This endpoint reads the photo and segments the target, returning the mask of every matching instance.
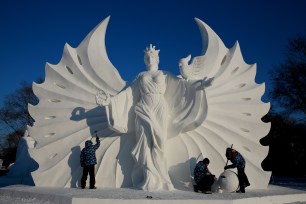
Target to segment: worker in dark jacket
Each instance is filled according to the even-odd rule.
[[[245,193],[245,187],[250,186],[247,176],[245,173],[245,167],[246,163],[243,157],[239,152],[234,149],[230,148],[227,148],[226,151],[226,155],[227,159],[231,161],[232,164],[230,165],[226,165],[224,168],[225,170],[231,168],[237,168],[239,184],[240,189],[236,192],[241,193]]]
[[[95,153],[98,148],[99,148],[100,144],[100,142],[99,137],[96,137],[96,143],[94,146],[91,140],[87,140],[85,143],[85,147],[82,149],[80,157],[80,161],[81,165],[83,168],[83,175],[81,179],[81,188],[84,189],[86,185],[86,182],[88,174],[89,174],[90,178],[90,189],[95,189],[95,164],[97,164],[96,156]]]
[[[197,192],[199,190],[206,194],[210,194],[211,192],[211,187],[214,182],[215,178],[215,175],[214,175],[209,171],[208,166],[210,162],[208,158],[204,158],[203,161],[199,161],[195,167],[194,172],[194,180],[196,184],[194,187],[194,191]]]

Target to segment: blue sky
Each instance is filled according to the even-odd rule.
[[[0,86],[0,101],[2,102],[6,95],[11,93],[19,87],[20,82],[24,80],[30,82],[34,81],[39,77],[44,77],[45,71],[45,63],[57,64],[61,58],[65,42],[76,48],[86,35],[100,22],[109,15],[111,16],[106,36],[106,44],[109,58],[121,75],[124,80],[131,81],[137,74],[145,69],[143,61],[143,49],[152,42],[160,51],[160,68],[171,72],[179,75],[178,60],[190,54],[194,56],[201,54],[201,40],[200,33],[194,19],[196,17],[207,23],[219,36],[228,48],[232,47],[238,39],[245,61],[249,64],[257,63],[257,70],[256,83],[266,82],[267,88],[271,88],[268,71],[284,59],[285,46],[289,38],[293,38],[306,33],[306,1],[302,0],[252,0],[248,1],[242,0],[221,1],[215,0],[183,0],[177,1],[157,0],[153,1],[95,0],[80,1],[76,0],[0,0],[0,47],[1,51],[0,58],[1,65]]]

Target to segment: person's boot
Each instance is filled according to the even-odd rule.
[[[243,188],[244,189],[240,189],[235,192],[237,193],[245,193],[245,189]]]
[[[206,191],[202,192],[205,194],[212,194],[212,192],[208,190]]]
[[[197,185],[193,185],[194,192],[198,192],[198,190],[199,190]]]

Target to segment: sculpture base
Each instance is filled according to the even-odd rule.
[[[132,189],[90,189],[62,188],[40,187],[23,186],[17,185],[0,188],[0,200],[2,204],[15,203],[27,204],[56,203],[79,204],[83,203],[98,204],[104,203],[111,204],[136,204],[140,203],[155,204],[202,204],[204,200],[206,204],[220,204],[246,203],[250,204],[267,203],[289,203],[298,202],[302,203],[306,202],[306,195],[305,186],[303,189],[299,190],[270,185],[267,189],[249,189],[245,194],[237,193],[214,193],[209,195],[200,193],[181,191],[167,191],[151,192]]]

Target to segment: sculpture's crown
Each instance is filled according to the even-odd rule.
[[[155,50],[155,46],[151,46],[153,45],[151,43],[149,48],[147,47],[146,46],[145,54],[147,55],[151,55],[152,53],[155,57],[159,57],[158,56],[160,50]]]

